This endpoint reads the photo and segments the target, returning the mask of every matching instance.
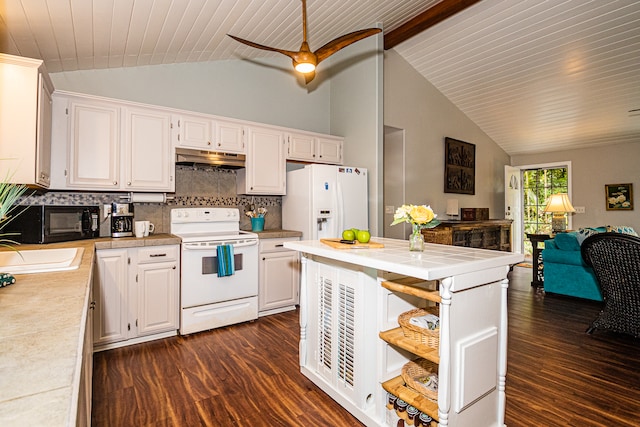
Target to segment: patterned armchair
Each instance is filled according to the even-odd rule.
[[[598,317],[593,321],[586,333],[591,333],[597,328],[607,329],[640,337],[640,237],[624,234],[607,232],[593,235],[584,240],[580,251],[585,262],[593,268],[604,302],[604,306]]]

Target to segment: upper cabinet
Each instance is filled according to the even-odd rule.
[[[287,152],[287,160],[333,164],[342,164],[343,138],[300,132],[302,133],[288,133],[287,138],[288,147]]]
[[[51,152],[52,98],[53,86],[44,68],[43,61],[3,54],[0,54],[0,169],[2,173],[0,179],[14,183],[25,184],[31,186],[48,188],[50,184],[51,170]]]
[[[244,127],[242,123],[229,120],[223,120],[202,115],[193,115],[183,114],[174,116],[173,120],[177,125],[178,130],[177,143],[178,147],[197,149],[209,151],[214,151],[234,153],[245,153],[244,134]]]
[[[171,192],[175,190],[175,183],[174,176],[175,172],[173,151],[171,143],[171,116],[168,112],[146,108],[125,107],[123,110],[125,118],[124,158],[125,174],[124,189],[132,191],[167,191]]]
[[[56,93],[54,97],[53,128],[53,153],[52,160],[54,173],[51,188],[64,189],[106,191],[147,191],[170,192],[175,191],[173,148],[171,142],[171,114],[161,109],[116,102],[99,98]]]
[[[237,194],[286,195],[286,143],[284,131],[276,128],[249,126],[247,134],[248,138],[246,160],[246,167],[237,171]]]

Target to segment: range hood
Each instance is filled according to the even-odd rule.
[[[232,169],[236,169],[245,167],[245,154],[230,153],[226,153],[194,149],[176,148],[176,164],[185,165],[193,165],[197,164],[204,165],[208,165],[223,168]]]

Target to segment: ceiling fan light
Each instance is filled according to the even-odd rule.
[[[314,64],[310,62],[303,62],[301,63],[296,63],[294,68],[299,72],[303,73],[307,73],[311,72],[315,70],[315,64]]]

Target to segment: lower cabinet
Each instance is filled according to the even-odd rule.
[[[299,302],[299,257],[298,252],[284,248],[283,243],[287,241],[299,241],[298,237],[286,238],[260,239],[259,268],[259,316],[269,315],[294,309]]]
[[[92,388],[93,360],[93,314],[95,307],[95,302],[93,298],[93,292],[90,291],[88,311],[85,326],[85,331],[82,350],[82,360],[78,398],[78,405],[76,419],[76,426],[81,427],[91,427]]]
[[[164,245],[137,248],[97,250],[93,289],[96,305],[93,330],[94,334],[93,344],[96,350],[118,347],[164,337],[176,335],[179,324],[179,284],[180,270],[179,245]]]

